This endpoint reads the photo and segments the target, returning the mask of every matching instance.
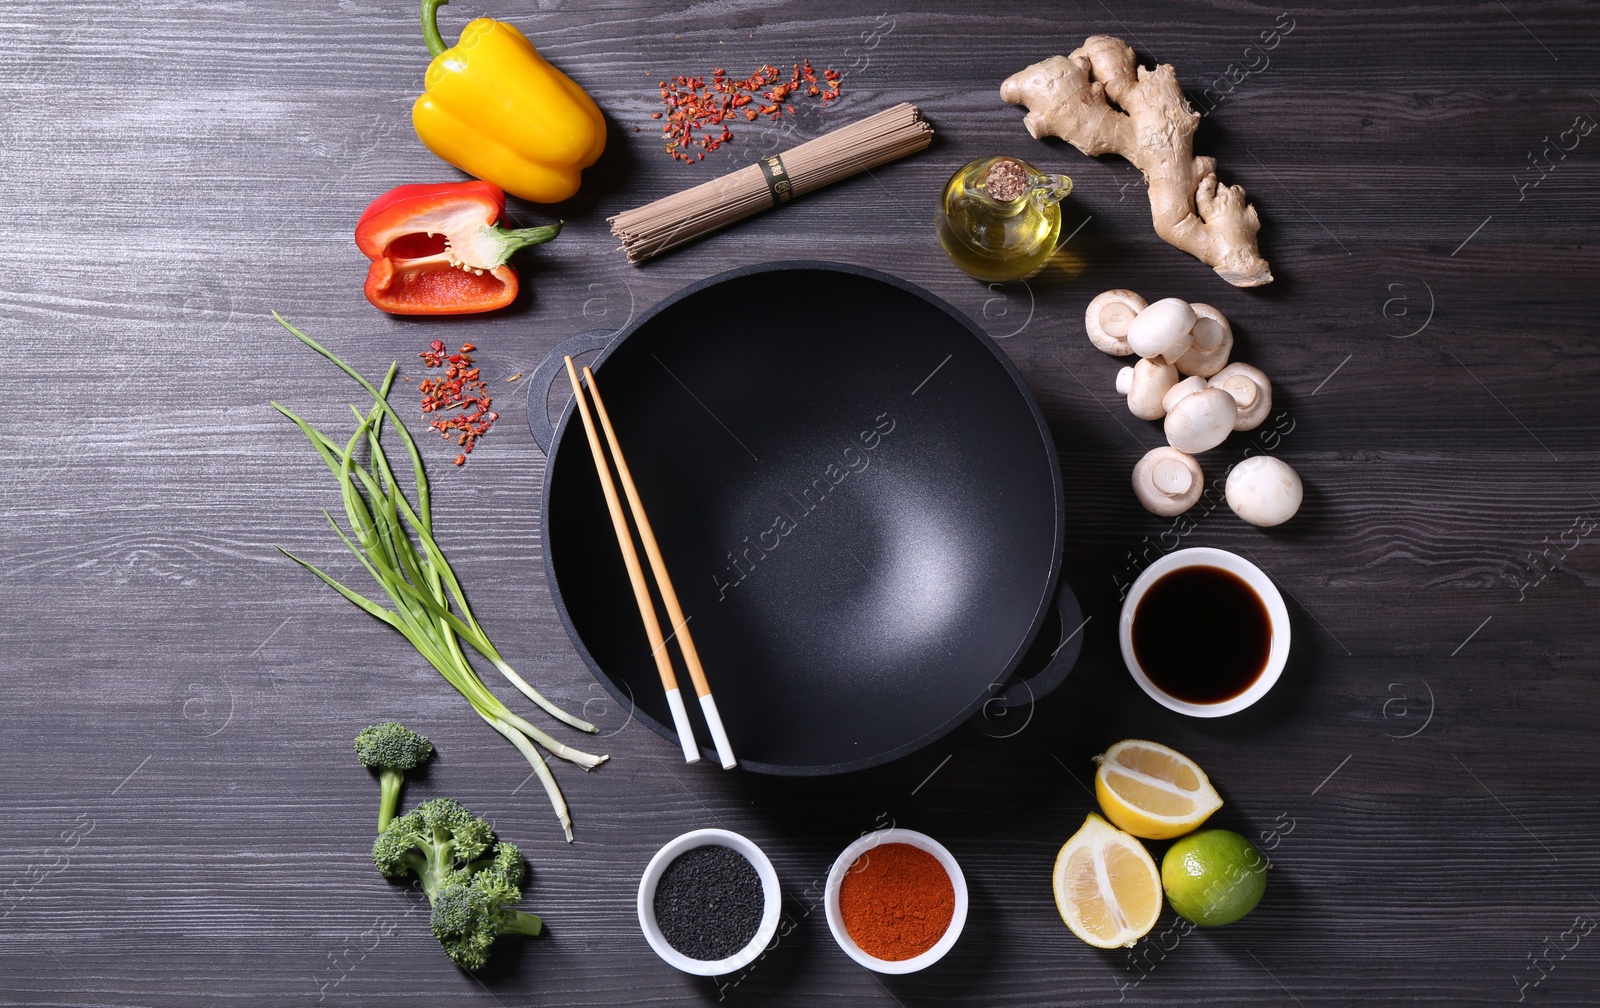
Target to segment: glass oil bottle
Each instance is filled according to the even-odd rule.
[[[957,267],[980,280],[1009,281],[1029,277],[1041,270],[1054,252],[1061,230],[1061,201],[1071,192],[1072,182],[1066,175],[1043,173],[1021,159],[1002,156],[973,161],[955,173],[944,188],[936,220],[936,233],[943,248]]]

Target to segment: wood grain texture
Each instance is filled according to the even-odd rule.
[[[1600,116],[1600,24],[1581,2],[1342,4],[1288,10],[1295,27],[1204,121],[1197,144],[1253,196],[1278,283],[1240,292],[1155,238],[1134,169],[1027,136],[996,90],[1008,73],[1106,31],[1175,66],[1197,99],[1279,21],[1281,9],[1234,3],[926,4],[878,12],[835,0],[670,5],[518,0],[445,8],[446,36],[480,13],[515,21],[607,110],[611,146],[568,206],[511,208],[520,224],[566,219],[561,239],[520,260],[527,294],[504,315],[438,324],[380,317],[362,299],[351,225],[370,198],[394,184],[452,177],[412,136],[408,112],[426,61],[407,0],[121,3],[7,3],[0,131],[0,315],[13,405],[0,468],[0,597],[12,617],[0,635],[0,1005],[810,1005],[1593,1004],[1600,989],[1600,935],[1563,939],[1576,920],[1600,921],[1600,787],[1594,774],[1600,537],[1572,531],[1600,518],[1600,350],[1596,349],[1600,136],[1535,173],[1528,159],[1580,115]],[[685,284],[738,264],[808,256],[876,266],[926,287],[994,335],[1036,391],[1060,447],[1070,515],[1066,574],[1088,613],[1083,660],[1063,688],[1029,708],[978,720],[901,762],[834,780],[765,779],[688,765],[593,684],[562,630],[544,580],[538,503],[545,465],[523,422],[524,375],[569,333],[620,324]],[[589,774],[558,765],[579,838],[568,847],[526,767],[397,636],[310,582],[275,547],[350,570],[317,512],[338,502],[313,453],[266,402],[291,402],[319,424],[343,425],[348,385],[275,328],[268,310],[279,309],[369,373],[414,356],[435,335],[475,341],[505,416],[461,471],[444,443],[424,442],[435,479],[439,534],[496,642],[526,676],[601,725],[612,762]],[[661,76],[808,58],[848,70],[843,102],[799,119],[795,141],[901,100],[917,102],[939,130],[934,148],[638,268],[627,267],[602,219],[719,174],[789,140],[763,125],[695,167],[668,160],[649,117]],[[1045,880],[1056,849],[1091,809],[1089,756],[1126,735],[1165,740],[1204,764],[1228,801],[1215,821],[1270,844],[1275,869],[1262,907],[1238,926],[1184,935],[1170,917],[1137,949],[1102,954],[1061,927]],[[1277,381],[1273,442],[1239,436],[1203,461],[1214,476],[1249,449],[1280,453],[1306,477],[1307,506],[1289,527],[1255,531],[1221,509],[1175,524],[1138,510],[1126,474],[1160,431],[1130,416],[1111,390],[1117,365],[1081,337],[1083,304],[1109,286],[1211,302],[1234,319],[1240,353]],[[1283,684],[1259,707],[1219,724],[1182,719],[1148,702],[1122,670],[1113,632],[1121,587],[1166,550],[1215,545],[1254,557],[1289,596],[1296,650]],[[442,756],[408,798],[450,794],[489,815],[534,865],[526,902],[548,922],[545,938],[507,943],[476,979],[439,955],[416,894],[380,880],[366,859],[376,790],[350,756],[356,729],[392,717],[428,733]],[[651,956],[633,920],[637,874],[661,842],[704,824],[744,831],[769,851],[784,885],[787,935],[746,975],[706,981],[677,974]],[[876,978],[832,946],[817,900],[832,855],[857,834],[892,822],[938,835],[964,863],[974,902],[966,934],[946,962],[920,976]],[[954,271],[931,238],[933,196],[960,163],[1003,150],[1073,176],[1068,242],[1055,266],[1029,283],[986,287]]]

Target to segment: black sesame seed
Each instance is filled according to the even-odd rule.
[[[739,852],[715,843],[684,851],[666,867],[657,885],[653,907],[658,926],[670,946],[691,959],[711,961],[727,958],[744,948],[756,936],[764,908],[764,896],[759,876],[750,861]]]

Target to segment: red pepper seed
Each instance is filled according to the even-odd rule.
[[[461,450],[453,464],[464,465],[466,455],[472,452],[479,438],[485,436],[498,415],[488,411],[492,402],[479,370],[470,354],[478,348],[472,343],[463,343],[459,354],[447,355],[442,341],[434,340],[431,350],[419,354],[428,368],[448,366],[442,378],[424,378],[419,384],[421,413],[432,416],[430,428],[439,432],[442,437],[454,441]]]
[[[824,104],[837,97],[839,73],[831,68],[823,69],[829,83],[820,85],[815,66],[808,59],[790,64],[790,76],[785,80],[776,65],[762,64],[747,78],[728,78],[724,67],[713,68],[709,77],[681,74],[658,83],[664,111],[651,113],[651,119],[663,120],[662,133],[668,140],[663,149],[675,160],[693,164],[733,138],[726,121],[741,110],[749,123],[764,115],[776,121],[785,114],[799,114],[792,100],[801,93]]]

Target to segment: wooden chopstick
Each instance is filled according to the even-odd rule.
[[[701,758],[650,593],[613,480],[612,474],[571,356],[567,356],[565,364],[630,581],[686,762],[695,763]],[[685,657],[724,768],[732,768],[736,764],[691,637],[650,526],[589,368],[583,370],[606,430],[606,434],[652,566]]]
[[[737,764],[689,628],[652,529],[591,369],[586,366],[583,371],[626,497],[657,586],[675,630],[675,634],[723,768],[729,769]]]
[[[650,594],[612,478],[607,461],[571,357],[566,356],[565,364],[596,466],[618,543],[621,550],[634,595],[681,743],[686,762],[698,762],[700,756],[687,715]]]

